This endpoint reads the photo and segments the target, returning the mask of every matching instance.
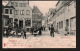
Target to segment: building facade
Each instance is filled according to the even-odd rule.
[[[23,28],[23,27],[27,28],[27,31],[29,31],[32,26],[32,10],[30,6],[29,7],[29,2],[27,1],[11,1],[6,5],[9,6],[13,6],[15,8],[14,12],[14,16],[11,17],[14,17],[14,22],[15,22],[19,25],[17,26]]]
[[[58,3],[56,5],[56,11],[57,11],[55,15],[53,17],[53,21],[57,22],[56,23],[54,28],[60,32],[58,33],[65,34],[65,30],[70,34],[75,34],[76,32],[76,1],[58,1]]]
[[[50,8],[48,12],[48,27],[49,27],[54,23],[53,18],[54,13],[55,15],[56,10],[52,8]]]
[[[9,24],[9,23],[13,23],[14,21],[14,11],[16,9],[12,6],[3,6],[2,9],[2,18],[3,16],[2,20],[3,24],[2,22],[3,26],[3,27],[7,28]],[[13,25],[14,27],[14,24]]]
[[[35,26],[37,25],[38,27],[41,26],[42,26],[42,15],[43,15],[40,11],[37,6],[34,6],[32,12],[32,25]]]

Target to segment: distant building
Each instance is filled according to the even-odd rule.
[[[3,27],[8,27],[9,23],[13,23],[14,21],[14,12],[15,8],[12,6],[2,6],[2,10],[3,8],[2,13],[2,18],[3,16],[2,21]],[[14,24],[13,25],[14,27]]]
[[[50,8],[48,12],[48,27],[52,26],[50,25],[53,24],[53,15],[55,14],[56,10],[52,8]]]
[[[76,32],[76,1],[58,1],[58,3],[56,5],[56,11],[57,11],[55,15],[53,17],[53,21],[57,22],[56,23],[54,28],[60,32],[58,33],[65,34],[65,30],[67,29],[67,32],[71,34],[75,34]]]
[[[37,6],[34,6],[32,12],[32,26],[38,25],[36,26],[42,26],[42,14],[40,10],[39,10]]]
[[[9,13],[10,14],[9,17],[11,18],[15,18],[13,20],[13,22],[15,22],[19,25],[17,26],[23,28],[24,27],[28,30],[26,31],[30,31],[30,29],[32,26],[32,10],[30,6],[29,7],[29,2],[27,1],[11,1],[6,5],[12,9],[11,5],[12,6],[16,9],[13,11],[12,12],[12,16],[10,13],[11,9],[10,12],[8,8],[7,8],[3,11],[6,12],[7,15]],[[14,12],[14,13],[13,14],[13,12]],[[11,19],[11,20],[12,20],[13,19]]]

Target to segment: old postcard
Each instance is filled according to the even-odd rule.
[[[28,1],[30,0],[26,1],[16,1],[18,0],[14,1],[16,0],[10,1],[10,0],[8,1],[2,1],[2,28],[3,26],[2,33],[3,31],[2,36],[2,48],[76,48],[76,1],[73,0],[69,1],[70,0],[66,1],[60,1],[62,0],[56,1]]]

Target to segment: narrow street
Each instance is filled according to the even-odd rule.
[[[4,48],[14,48],[12,47],[17,48],[67,48],[65,47],[71,48],[75,48],[76,46],[75,47],[76,41],[75,42],[76,38],[75,36],[61,36],[63,35],[59,36],[61,35],[59,34],[54,33],[54,37],[51,37],[48,30],[47,31],[43,31],[42,35],[40,37],[39,35],[35,37],[33,35],[27,34],[27,39],[23,39],[23,37],[17,38],[18,37],[13,38],[15,37],[11,38],[13,37],[5,38],[4,36],[3,41],[3,47],[5,42],[5,44],[6,44]],[[67,40],[67,44],[66,42]]]

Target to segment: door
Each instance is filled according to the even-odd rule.
[[[23,21],[21,19],[19,22],[19,27],[23,28]]]
[[[66,28],[68,32],[69,30],[69,19],[67,19],[66,22]]]

